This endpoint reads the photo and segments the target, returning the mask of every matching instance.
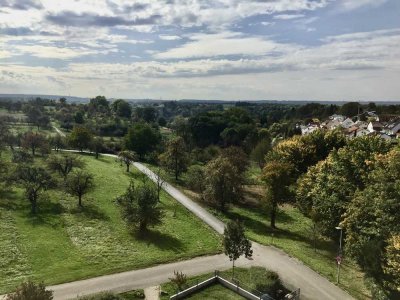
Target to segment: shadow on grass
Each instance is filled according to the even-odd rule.
[[[60,225],[60,216],[64,211],[63,207],[60,203],[46,202],[39,203],[38,201],[38,205],[36,214],[33,214],[29,211],[26,222],[34,226],[51,226],[55,227]]]
[[[70,209],[70,213],[74,215],[80,215],[88,219],[106,220],[104,221],[106,221],[110,219],[108,215],[104,213],[101,209],[91,203],[86,204],[84,202],[82,208],[77,205],[74,207]]]
[[[164,233],[154,230],[148,230],[144,232],[138,232],[136,231],[131,234],[137,240],[146,242],[149,245],[153,245],[162,250],[171,250],[177,253],[185,251],[186,249],[185,245],[178,239],[168,234]]]

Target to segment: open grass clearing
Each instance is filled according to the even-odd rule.
[[[12,192],[0,195],[1,232],[0,247],[1,251],[0,266],[0,293],[10,292],[23,280],[30,278],[36,281],[44,281],[47,285],[65,282],[144,267],[179,260],[187,259],[197,256],[221,252],[221,238],[185,208],[166,194],[162,193],[161,204],[166,213],[163,224],[152,228],[145,238],[139,238],[129,230],[121,217],[119,208],[114,201],[115,197],[123,193],[131,180],[140,181],[143,175],[135,168],[127,175],[124,167],[115,162],[114,158],[102,157],[98,160],[91,156],[82,155],[82,159],[86,162],[86,169],[94,174],[96,188],[83,198],[84,209],[78,208],[76,199],[59,190],[49,190],[46,199],[39,200],[39,213],[35,216],[30,214],[29,203],[23,196],[23,190],[15,187]],[[44,165],[42,158],[36,158],[34,163]]]

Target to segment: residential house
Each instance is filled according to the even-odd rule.
[[[369,132],[378,132],[382,131],[382,130],[384,126],[379,122],[374,121],[369,123],[367,128]]]

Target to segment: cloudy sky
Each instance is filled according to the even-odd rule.
[[[0,93],[56,94],[89,97],[101,94],[111,98],[214,99],[271,99],[372,100],[400,100],[400,0],[138,0],[0,0]]]

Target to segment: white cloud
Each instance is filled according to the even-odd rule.
[[[272,18],[274,19],[279,20],[288,20],[302,18],[306,15],[302,14],[281,14],[280,15],[276,15]]]
[[[160,59],[179,59],[205,57],[225,56],[230,55],[252,56],[272,54],[276,55],[285,52],[291,51],[294,48],[288,44],[278,44],[271,40],[264,39],[260,37],[256,37],[246,36],[239,33],[229,32],[221,32],[223,33],[211,34],[195,34],[190,37],[191,41],[181,46],[154,55],[155,58]]]
[[[387,0],[342,0],[340,4],[341,11],[342,10],[346,11],[350,11],[366,6],[377,7],[387,2]]]
[[[159,35],[159,38],[162,40],[164,40],[171,41],[183,39],[179,36],[175,35]]]

